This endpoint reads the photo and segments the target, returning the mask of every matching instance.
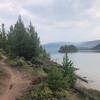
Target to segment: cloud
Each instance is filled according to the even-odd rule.
[[[27,6],[31,5],[36,6],[46,6],[46,7],[52,4],[54,0],[25,0],[27,1],[23,0],[17,0],[17,3],[21,3],[23,6]]]
[[[100,18],[100,1],[98,0],[91,0],[90,3],[91,1],[91,6],[83,11],[82,14],[86,16],[89,16],[91,18],[95,18],[93,19]]]
[[[28,25],[30,20],[31,20],[33,24],[36,28],[37,33],[38,32],[42,42],[44,43],[58,41],[62,40],[63,41],[84,41],[90,39],[94,39],[92,38],[93,36],[96,40],[97,37],[100,37],[99,34],[100,30],[99,28],[100,24],[99,20],[100,16],[100,1],[98,0],[0,0],[0,23],[5,23],[8,28],[10,25],[15,23],[19,14],[21,15],[25,23],[25,25]],[[76,38],[80,36],[80,40]]]

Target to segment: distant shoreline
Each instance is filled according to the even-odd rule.
[[[78,52],[96,52],[94,53],[99,52],[100,52],[100,50],[78,50]]]

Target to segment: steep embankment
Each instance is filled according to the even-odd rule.
[[[4,80],[2,80],[4,85],[2,85],[2,90],[0,94],[0,100],[16,100],[16,98],[22,95],[23,91],[26,91],[27,87],[28,88],[31,81],[30,80],[29,74],[25,72],[21,72],[8,66],[4,61],[5,61],[6,57],[3,57],[3,60],[0,61],[0,67],[5,70],[5,71],[8,75],[8,77]]]

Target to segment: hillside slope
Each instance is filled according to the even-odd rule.
[[[77,46],[80,47],[92,48],[99,44],[100,42],[100,40],[96,40],[92,41],[88,41],[79,43],[78,44]]]

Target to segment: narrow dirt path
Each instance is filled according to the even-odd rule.
[[[0,100],[16,100],[16,98],[19,98],[17,97],[22,96],[22,94],[25,90],[26,92],[26,90],[29,86],[31,81],[30,80],[27,76],[26,73],[21,73],[23,72],[17,71],[17,70],[10,67],[4,62],[6,58],[7,57],[3,57],[3,60],[0,61],[0,67],[2,67],[9,76],[9,78],[5,81],[6,83],[4,84],[6,84],[3,88],[2,94],[0,94]]]

